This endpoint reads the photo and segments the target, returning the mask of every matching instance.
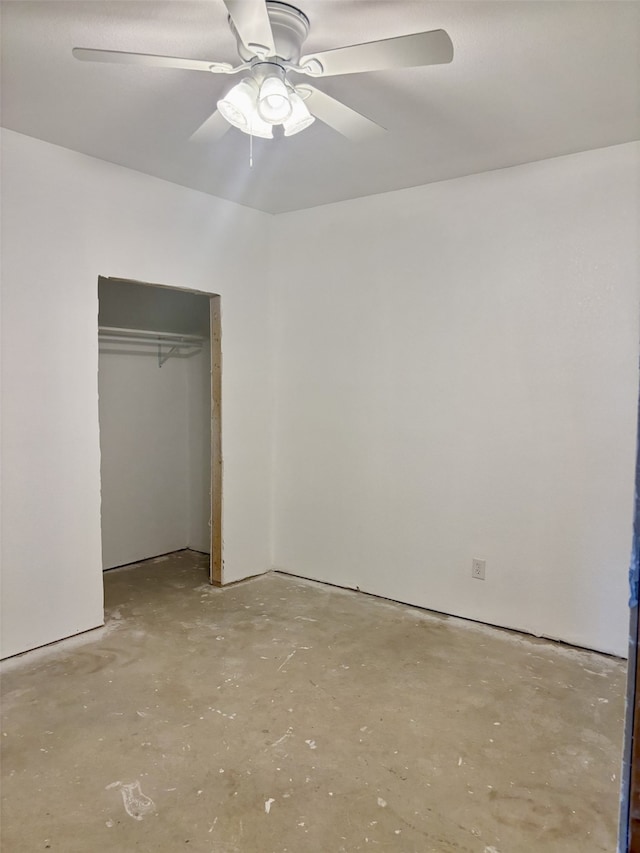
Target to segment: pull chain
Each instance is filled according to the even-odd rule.
[[[249,165],[251,169],[253,165],[253,141],[252,124],[250,127],[250,137],[249,160]]]

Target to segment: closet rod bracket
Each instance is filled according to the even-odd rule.
[[[169,349],[167,353],[163,355],[162,350],[162,344],[158,344],[158,365],[160,369],[166,361],[172,356],[172,354],[178,350],[178,346],[173,346]]]

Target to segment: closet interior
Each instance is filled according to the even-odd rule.
[[[100,423],[103,571],[185,548],[210,554],[212,467],[211,296],[205,294],[101,277],[98,284],[99,308],[99,419]]]

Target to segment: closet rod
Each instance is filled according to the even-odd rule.
[[[170,343],[175,345],[192,346],[201,347],[207,339],[202,336],[174,333],[157,332],[149,330],[142,330],[112,327],[99,327],[99,337],[114,340],[136,341],[152,343]]]

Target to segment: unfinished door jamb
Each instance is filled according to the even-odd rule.
[[[221,434],[221,373],[222,369],[221,358],[221,319],[220,296],[216,295],[210,297],[210,334],[211,356],[211,506],[210,529],[210,583],[219,585],[223,583],[222,533],[222,457]]]

